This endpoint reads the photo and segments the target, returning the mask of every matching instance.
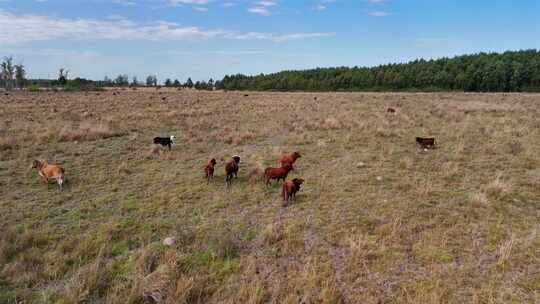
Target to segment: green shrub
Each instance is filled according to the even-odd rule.
[[[40,86],[36,84],[32,84],[34,85],[31,85],[26,89],[30,92],[39,92],[40,90]]]
[[[68,81],[64,88],[65,91],[73,92],[82,91],[103,91],[104,89],[98,85],[98,84],[93,81],[85,79],[80,78],[76,78]]]

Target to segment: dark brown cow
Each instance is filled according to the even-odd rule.
[[[421,148],[426,149],[434,149],[435,147],[435,138],[428,138],[416,137],[416,142]]]
[[[227,163],[225,167],[226,175],[226,182],[227,186],[230,186],[232,182],[233,177],[237,179],[237,174],[239,169],[239,165],[241,161],[240,156],[236,155],[232,157],[232,160]]]
[[[304,179],[300,178],[296,178],[291,181],[284,181],[282,191],[284,206],[287,206],[289,202],[291,199],[295,200],[296,193],[300,190],[301,186],[304,182]]]

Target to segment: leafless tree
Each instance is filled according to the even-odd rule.
[[[21,62],[21,64],[15,65],[15,74],[16,86],[20,89],[21,89],[25,86],[26,78],[26,71],[24,66]]]
[[[13,58],[11,57],[5,57],[3,61],[0,65],[1,69],[1,74],[5,89],[10,91],[13,87],[14,78],[15,74],[15,68],[13,64]]]

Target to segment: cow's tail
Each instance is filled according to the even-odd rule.
[[[59,177],[56,179],[61,191],[63,189],[63,185],[66,181],[65,174],[65,170],[62,168],[61,167]]]

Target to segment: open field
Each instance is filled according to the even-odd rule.
[[[152,303],[356,303],[540,303],[540,95],[522,94],[272,93],[214,92],[140,90],[92,93],[12,93],[0,96],[0,303]],[[281,207],[280,186],[267,187],[255,176],[261,168],[274,165],[283,152],[301,151],[302,155],[290,177],[302,176],[307,184],[290,207]],[[44,185],[29,165],[38,157],[63,164],[69,183],[62,193],[54,184]],[[235,153],[243,157],[239,178],[226,190],[223,164]],[[153,149],[152,137],[175,134],[178,142],[171,152]],[[414,136],[435,136],[439,147],[426,153],[415,146]],[[206,186],[202,168],[212,156],[218,160],[214,182]],[[161,245],[167,236],[177,237],[174,247]],[[388,106],[398,109],[395,115],[385,113]]]

